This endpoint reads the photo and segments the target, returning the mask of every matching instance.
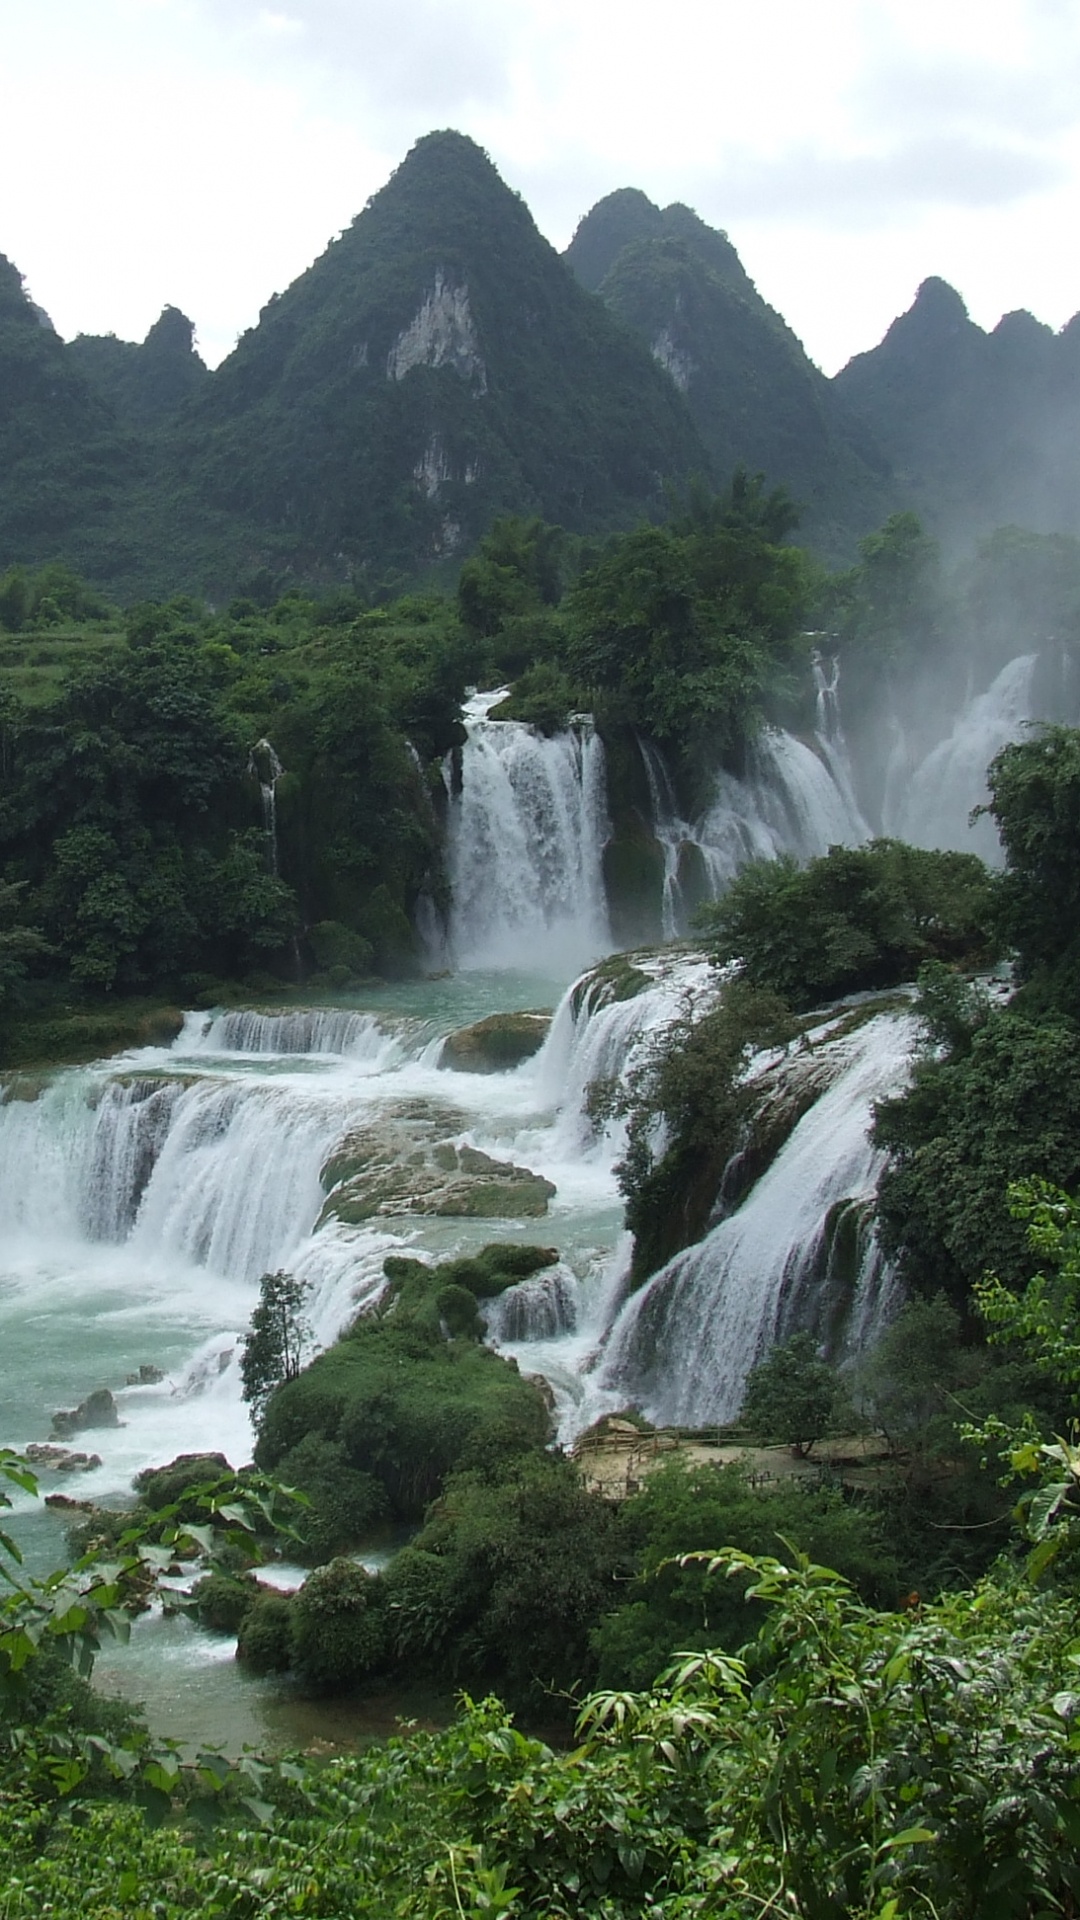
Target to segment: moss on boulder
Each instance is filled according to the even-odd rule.
[[[546,1037],[551,1018],[549,1011],[522,1011],[493,1014],[449,1035],[443,1045],[439,1065],[459,1072],[492,1073],[508,1071],[538,1052]]]

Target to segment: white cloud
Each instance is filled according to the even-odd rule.
[[[1057,325],[1080,305],[1080,261],[1070,243],[1080,215],[1080,39],[1072,0],[761,0],[755,9],[718,0],[520,0],[122,0],[5,0],[0,10],[0,245],[22,268],[61,329],[142,334],[167,300],[190,311],[209,356],[218,359],[267,298],[303,269],[383,181],[414,138],[434,126],[457,125],[481,141],[556,244],[564,245],[582,212],[607,190],[634,183],[662,203],[681,198],[730,232],[763,289],[827,366],[875,340],[930,271],[957,283],[980,316],[1025,304]]]

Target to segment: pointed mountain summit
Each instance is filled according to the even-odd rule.
[[[264,553],[310,574],[361,569],[374,579],[466,552],[499,512],[538,513],[573,530],[602,532],[660,508],[665,483],[707,470],[708,463],[678,394],[645,352],[583,292],[480,148],[460,134],[443,132],[422,139],[356,220],[288,290],[265,306],[258,323],[193,398],[177,431],[173,457],[180,510],[202,514],[211,509],[265,535]]]
[[[69,357],[91,384],[112,405],[123,422],[136,426],[155,424],[168,418],[208,378],[208,370],[194,346],[194,323],[176,308],[167,305],[140,345],[111,336],[78,335],[70,344]]]
[[[691,208],[677,203],[662,210],[636,189],[621,189],[598,203],[581,221],[565,257],[582,284],[598,293],[610,310],[643,341],[686,398],[689,410],[718,476],[725,477],[738,465],[765,472],[770,484],[785,484],[803,508],[802,533],[831,553],[844,554],[857,534],[882,521],[894,504],[886,462],[779,315],[761,298],[726,234],[708,226]]]
[[[878,347],[856,357],[835,377],[834,388],[864,420],[896,470],[900,486],[934,532],[954,547],[999,525],[1020,524],[1036,531],[1080,534],[1080,381],[1075,320],[1058,336],[1024,311],[1009,313],[988,333],[971,320],[960,294],[938,277],[923,282],[910,309],[892,324]]]
[[[62,553],[69,558],[81,558],[83,534],[92,533],[110,513],[114,488],[124,483],[131,457],[111,409],[74,364],[46,314],[27,295],[19,269],[0,254],[0,573],[10,560],[35,561]]]

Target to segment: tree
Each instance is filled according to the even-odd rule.
[[[698,919],[713,957],[720,964],[739,958],[752,985],[784,995],[796,1008],[807,1008],[844,992],[899,984],[912,978],[925,960],[936,959],[960,964],[984,961],[996,951],[993,877],[975,855],[917,849],[883,838],[860,848],[834,847],[803,869],[790,857],[748,863],[720,900],[703,909]]]
[[[1049,725],[1025,740],[1004,747],[988,768],[989,810],[997,824],[1005,851],[1007,870],[1001,890],[1000,914],[1003,931],[1016,952],[1018,975],[1037,989],[1029,997],[1073,1013],[1080,1009],[1080,730]]]
[[[260,1301],[253,1313],[249,1332],[245,1339],[241,1359],[242,1396],[251,1405],[256,1423],[260,1422],[268,1400],[277,1386],[299,1376],[304,1343],[309,1336],[309,1329],[301,1313],[307,1291],[306,1284],[284,1271],[265,1274],[260,1281]]]
[[[825,1434],[833,1420],[838,1396],[838,1380],[832,1367],[820,1357],[811,1334],[799,1331],[784,1343],[776,1345],[750,1372],[747,1379],[739,1424],[789,1445],[796,1457],[806,1457],[816,1439]]]

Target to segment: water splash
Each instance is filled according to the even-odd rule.
[[[548,739],[520,723],[490,720],[487,715],[508,690],[473,697],[463,710],[467,737],[462,753],[460,791],[450,798],[447,859],[453,898],[449,946],[463,969],[544,965],[568,973],[611,949],[601,858],[607,831],[604,749],[590,718],[584,716],[569,730]]]
[[[1037,654],[1021,654],[1007,664],[985,692],[967,701],[948,736],[914,764],[898,723],[887,778],[883,816],[884,832],[920,847],[969,851],[996,865],[1002,861],[1001,848],[993,822],[986,816],[971,824],[970,813],[989,798],[985,777],[988,764],[1004,746],[1019,738],[1032,713]]]
[[[822,1335],[823,1275],[828,1263],[827,1233],[838,1206],[872,1201],[884,1157],[868,1140],[873,1103],[901,1087],[908,1071],[913,1034],[912,1016],[888,1014],[866,1021],[857,1031],[831,1043],[841,1056],[840,1068],[827,1091],[817,1099],[741,1206],[697,1244],[677,1256],[626,1302],[610,1334],[594,1381],[593,1407],[637,1404],[657,1423],[694,1426],[732,1420],[738,1413],[747,1372],[777,1338],[804,1326]],[[865,1240],[853,1280],[850,1305],[864,1341],[870,1338],[889,1303],[889,1279],[872,1235]]]

